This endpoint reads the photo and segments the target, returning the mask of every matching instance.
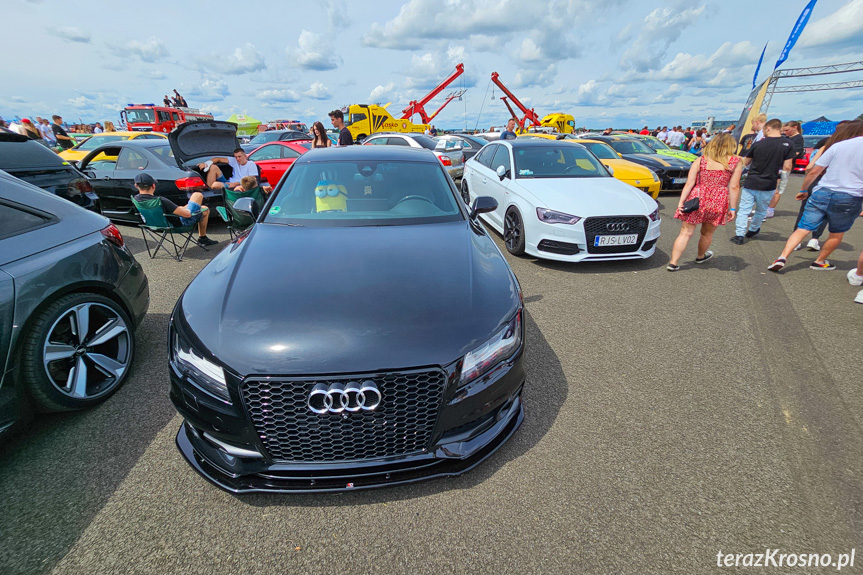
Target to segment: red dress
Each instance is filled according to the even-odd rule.
[[[732,155],[728,163],[728,169],[710,170],[706,168],[708,161],[702,156],[695,186],[686,199],[700,198],[699,209],[693,212],[685,214],[677,212],[674,217],[688,223],[695,225],[705,223],[716,225],[725,225],[729,205],[728,185],[734,170],[740,158]]]

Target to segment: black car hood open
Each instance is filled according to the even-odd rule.
[[[231,122],[212,120],[213,121],[188,122],[181,124],[167,136],[175,157],[181,165],[203,158],[208,159],[214,157],[231,157],[235,149],[239,147],[236,135],[237,131],[237,125]]]
[[[242,244],[229,246],[200,273],[182,297],[177,309],[201,343],[223,363],[240,374],[315,374],[360,372],[448,364],[485,342],[520,306],[518,287],[504,259],[489,237],[472,229],[467,221],[440,224],[342,228],[289,227],[275,224],[257,224]]]

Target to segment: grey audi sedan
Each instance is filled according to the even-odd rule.
[[[118,389],[128,375],[135,348],[134,331],[145,315],[149,304],[148,280],[140,265],[125,245],[122,235],[107,219],[0,171],[0,433],[9,431],[33,411],[61,411],[85,408],[105,400]]]

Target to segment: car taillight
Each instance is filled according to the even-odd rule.
[[[83,194],[84,193],[92,192],[93,188],[89,181],[83,178],[78,179],[74,180],[69,184],[73,187],[79,192]]]
[[[452,162],[450,158],[448,156],[444,155],[440,155],[439,158],[443,165],[446,166],[452,166]]]
[[[186,177],[175,180],[175,183],[178,189],[189,192],[194,191],[203,191],[206,187],[205,182],[198,176],[189,176],[191,177]]]
[[[115,225],[111,224],[101,230],[101,234],[109,241],[119,247],[123,247],[124,243],[124,239],[118,229]]]

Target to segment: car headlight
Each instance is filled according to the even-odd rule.
[[[658,168],[652,168],[652,171],[659,176],[663,175],[664,173],[664,169],[662,168],[656,167]]]
[[[660,220],[659,212],[659,208],[658,208],[648,215],[649,219],[654,222]]]
[[[510,357],[521,345],[522,337],[522,310],[519,310],[513,319],[486,342],[465,355],[461,371],[460,386],[464,385],[482,376],[496,366],[502,361]]]
[[[536,208],[537,217],[541,222],[552,224],[570,224],[570,225],[578,223],[582,218],[580,217],[543,208]]]
[[[660,180],[656,172],[652,170],[651,169],[651,173],[655,182],[661,181]]]
[[[224,371],[221,367],[206,359],[194,350],[189,343],[174,330],[172,345],[172,360],[176,368],[198,387],[208,393],[225,402],[231,402],[227,387]]]

